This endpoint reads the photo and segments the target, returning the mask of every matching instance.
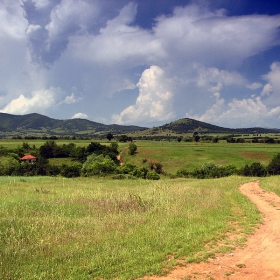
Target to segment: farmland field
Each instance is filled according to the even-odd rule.
[[[0,177],[0,209],[1,213],[0,236],[1,279],[134,279],[143,275],[160,274],[169,270],[177,263],[177,258],[186,262],[203,260],[217,252],[226,252],[243,243],[246,236],[260,221],[259,213],[254,205],[238,191],[238,186],[254,178],[233,177],[211,180],[182,179],[154,181],[142,180],[127,180],[119,181],[103,178],[81,178],[73,179],[42,177]],[[234,234],[234,239],[228,239],[230,233]]]

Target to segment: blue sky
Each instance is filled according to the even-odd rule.
[[[37,112],[58,119],[83,118],[107,124],[115,123],[129,125],[152,126],[187,117],[226,127],[233,128],[259,126],[263,127],[280,128],[280,8],[279,1],[249,0],[201,0],[194,1],[182,0],[14,0],[0,0],[0,112],[20,115]]]

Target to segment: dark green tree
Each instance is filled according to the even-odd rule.
[[[114,137],[112,133],[108,133],[106,136],[106,137],[110,142]]]
[[[279,175],[280,173],[280,153],[278,153],[278,154],[274,156],[270,163],[268,164],[267,169],[268,174],[273,175]]]

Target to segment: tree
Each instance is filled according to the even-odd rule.
[[[40,147],[40,156],[46,158],[51,158],[55,156],[57,148],[57,144],[53,141],[47,141],[45,144]]]
[[[83,164],[82,173],[86,176],[100,175],[102,176],[114,173],[115,169],[116,171],[117,166],[113,160],[108,156],[92,154],[93,155],[88,156],[87,161]]]
[[[178,138],[177,136],[177,141],[180,142],[182,141],[183,137],[184,136],[179,136]]]
[[[61,175],[68,178],[78,177],[80,176],[80,172],[82,167],[82,165],[77,163],[74,163],[74,164],[70,166],[64,165],[62,168]]]
[[[130,143],[128,149],[128,151],[130,155],[134,155],[136,153],[137,149],[137,145],[133,143]]]
[[[269,164],[268,164],[267,168],[267,172],[271,175],[276,175],[280,174],[280,154],[279,152],[276,156],[275,155]]]
[[[106,137],[110,142],[114,137],[112,133],[108,133]]]
[[[121,135],[118,140],[120,141],[118,142],[125,142],[129,141],[129,137],[126,135]]]

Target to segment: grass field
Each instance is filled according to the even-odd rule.
[[[257,162],[267,165],[274,155],[280,153],[280,144],[246,143],[228,143],[221,141],[218,143],[190,142],[164,141],[154,141],[140,140],[135,142],[138,148],[137,153],[133,156],[128,155],[127,150],[129,143],[118,143],[122,161],[134,163],[139,166],[143,166],[149,168],[149,162],[160,162],[163,166],[163,170],[168,174],[175,174],[179,169],[184,168],[191,172],[196,168],[200,168],[206,162],[213,162],[218,165],[234,165],[238,168],[242,167],[246,164],[251,164]],[[37,149],[47,141],[43,140],[13,140],[1,139],[0,146],[11,149],[22,145],[23,142],[27,142],[31,146],[35,145]],[[82,146],[87,147],[93,140],[58,140],[56,145],[60,145],[74,143],[78,146]],[[65,164],[71,165],[71,159],[63,159],[51,159],[49,163],[58,165]],[[108,146],[110,141],[104,140],[102,141],[95,141]]]
[[[0,279],[134,279],[145,275],[162,274],[172,268],[180,258],[186,262],[203,260],[217,252],[226,252],[242,244],[246,236],[260,221],[260,216],[254,205],[238,191],[238,185],[253,180],[253,178],[232,177],[212,180],[183,179],[154,181],[142,180],[130,180],[116,181],[104,178],[82,178],[72,179],[41,177],[0,177],[0,211],[1,215],[0,226]],[[231,233],[235,236],[234,240],[228,238]],[[275,184],[280,178],[275,177]]]
[[[273,192],[280,196],[280,183],[279,176],[273,176],[271,177],[263,178],[260,185],[265,189],[271,192]]]
[[[206,162],[213,162],[219,165],[225,165],[232,164],[239,168],[244,166],[246,164],[250,164],[254,162],[260,162],[265,165],[267,165],[274,155],[280,152],[280,144],[266,144],[244,143],[240,144],[234,143],[233,144],[227,143],[197,143],[193,142],[189,143],[183,142],[173,142],[137,141],[136,143],[138,147],[137,154],[133,157],[128,156],[124,151],[122,157],[125,162],[129,161],[141,165],[144,159],[151,162],[160,162],[163,166],[163,170],[168,173],[174,174],[179,168],[185,168],[190,171],[194,170],[195,168],[199,168]]]

